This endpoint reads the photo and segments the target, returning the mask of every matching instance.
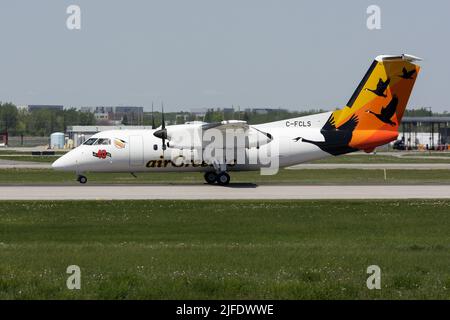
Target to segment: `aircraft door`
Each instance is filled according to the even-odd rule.
[[[143,137],[141,136],[130,136],[129,139],[129,161],[130,167],[136,167],[143,166],[144,164],[144,156],[143,141]]]

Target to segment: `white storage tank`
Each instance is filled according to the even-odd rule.
[[[59,132],[55,132],[50,135],[50,147],[53,149],[63,149],[65,144],[65,137],[64,133]]]

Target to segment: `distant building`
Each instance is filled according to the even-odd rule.
[[[85,112],[90,112],[95,114],[97,113],[106,114],[114,112],[114,107],[97,106],[95,107],[82,107],[81,106],[80,111]]]
[[[31,112],[39,110],[52,110],[61,111],[65,108],[64,107],[63,105],[28,105],[28,111]]]
[[[94,107],[81,107],[79,111],[86,112],[92,112],[98,122],[106,122],[115,123],[119,122],[128,125],[140,125],[143,123],[144,111],[144,107],[132,106],[96,106]]]
[[[191,114],[195,116],[196,117],[202,118],[205,117],[206,114],[208,110],[207,108],[195,108],[191,109]]]
[[[73,142],[73,147],[76,147],[80,145],[89,138],[93,135],[97,133],[102,131],[113,130],[138,129],[145,129],[152,130],[151,126],[127,126],[122,125],[118,126],[68,126],[67,131],[68,136]]]
[[[112,121],[113,120],[121,120],[123,124],[130,125],[141,125],[143,122],[143,118],[144,114],[143,107],[127,106],[120,106],[115,108]]]
[[[262,115],[266,115],[270,113],[283,112],[288,112],[288,110],[287,109],[275,108],[255,108],[251,109],[246,107],[245,112],[254,112],[255,114]]]
[[[109,119],[109,114],[107,113],[94,113],[94,118],[95,116],[96,121],[108,121]]]
[[[450,144],[450,117],[446,116],[430,116],[428,117],[405,117],[402,119],[399,138],[404,142],[406,148],[411,149],[421,148],[421,147],[425,146],[430,149],[434,149],[436,148],[441,149],[444,145],[446,150]]]
[[[262,108],[256,108],[252,110],[255,113],[260,115],[264,115],[268,114],[271,110],[272,109]]]
[[[224,108],[222,111],[225,113],[234,113],[235,112],[234,108]]]

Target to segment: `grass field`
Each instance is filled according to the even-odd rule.
[[[450,201],[407,201],[197,201],[33,202],[0,202],[0,299],[59,299],[63,298],[138,299],[418,299],[450,299]],[[368,290],[366,286],[366,268],[374,264],[381,267],[382,290]],[[66,267],[74,264],[81,268],[81,290],[70,291],[66,287]]]
[[[266,176],[260,175],[259,171],[251,172],[231,172],[232,183],[280,184],[418,184],[450,184],[450,170],[387,170],[387,180],[384,180],[384,170],[331,169],[297,170],[281,169],[277,175]],[[89,173],[85,175],[89,178],[88,184],[118,183],[123,184],[204,184],[203,174],[197,172],[191,173],[173,173],[146,173],[138,174],[137,178],[127,173]],[[0,169],[0,184],[77,184],[74,173],[60,172],[49,169]]]

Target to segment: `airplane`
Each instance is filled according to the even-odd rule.
[[[84,185],[87,181],[86,173],[93,172],[155,173],[160,172],[201,172],[207,184],[229,185],[231,179],[229,173],[235,171],[262,170],[273,165],[276,169],[311,161],[358,151],[372,152],[377,147],[388,143],[397,139],[399,126],[401,120],[420,68],[416,62],[423,59],[407,54],[399,55],[380,55],[376,57],[346,105],[340,109],[333,111],[267,123],[252,125],[240,120],[232,120],[210,123],[196,121],[183,124],[166,126],[162,109],[162,124],[159,128],[136,130],[129,129],[104,131],[93,135],[82,144],[56,160],[52,165],[55,170],[76,172],[78,182]],[[378,94],[373,89],[379,86],[380,79],[391,79],[383,85],[383,94]],[[397,76],[405,74],[404,70],[408,70],[408,77]]]

